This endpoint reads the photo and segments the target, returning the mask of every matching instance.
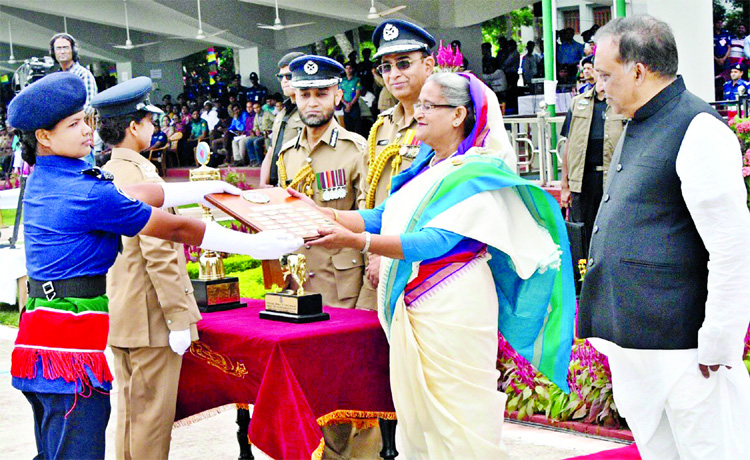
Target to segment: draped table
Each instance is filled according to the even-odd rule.
[[[332,308],[323,308],[332,317],[327,321],[305,324],[295,324],[259,319],[258,314],[263,308],[263,300],[245,299],[249,307],[222,312],[206,313],[198,324],[200,337],[183,357],[177,402],[176,425],[184,424],[231,405],[255,405],[249,427],[249,441],[274,459],[320,457],[323,447],[321,426],[339,422],[352,422],[359,426],[376,426],[379,419],[396,420],[390,390],[387,340],[375,312]]]

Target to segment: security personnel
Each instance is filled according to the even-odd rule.
[[[598,72],[591,68],[591,74],[593,86],[588,90],[572,99],[571,106],[566,118],[567,130],[563,128],[563,133],[568,138],[562,158],[561,199],[562,205],[570,208],[570,221],[583,223],[585,229],[584,250],[587,256],[588,243],[593,233],[594,223],[602,196],[607,173],[613,153],[623,132],[627,119],[621,115],[616,114],[608,104],[603,91],[597,91]]]
[[[326,57],[304,55],[291,61],[292,85],[295,89],[296,100],[301,119],[305,126],[296,137],[282,146],[278,159],[279,182],[282,187],[291,187],[310,196],[317,205],[340,210],[356,210],[364,202],[364,189],[366,172],[365,140],[361,135],[348,131],[335,121],[334,110],[344,96],[339,88],[340,76],[344,69],[340,63]],[[343,308],[355,308],[362,284],[364,263],[362,252],[352,249],[329,250],[319,247],[307,247],[299,252],[307,257],[308,279],[304,287],[309,292],[322,293],[324,305]],[[376,458],[380,442],[379,430],[371,429],[360,430],[347,423],[322,427],[326,444],[324,458],[343,459],[354,457]]]
[[[284,94],[287,98],[283,103],[283,108],[276,116],[272,128],[270,144],[261,166],[260,179],[260,187],[266,187],[277,186],[279,182],[277,164],[279,152],[283,144],[296,137],[304,126],[300,118],[295,101],[295,91],[291,84],[292,75],[289,69],[289,64],[296,58],[304,55],[299,52],[290,52],[281,58],[278,63],[279,71],[278,78]]]
[[[730,68],[730,80],[725,83],[723,89],[723,100],[737,100],[740,91],[742,91],[744,95],[748,95],[748,88],[750,87],[750,83],[742,78],[744,70],[741,64],[736,64]],[[743,90],[739,90],[741,86]]]
[[[192,340],[198,339],[196,324],[201,317],[193,295],[193,289],[187,273],[183,245],[143,235],[122,238],[123,249],[107,276],[107,294],[110,300],[110,329],[108,341],[114,356],[115,372],[120,390],[115,441],[117,459],[168,459],[182,357]],[[101,121],[100,134],[104,142],[113,146],[111,159],[103,168],[114,175],[114,183],[119,187],[143,183],[163,183],[152,163],[138,153],[144,147],[147,131],[152,129],[152,115],[162,111],[149,103],[151,80],[146,77],[138,77],[100,93],[93,101],[93,107],[98,110]]]
[[[329,207],[340,210],[353,210],[358,208],[364,200],[364,183],[366,174],[365,141],[363,137],[340,126],[333,116],[336,105],[340,102],[342,94],[338,86],[343,66],[330,58],[306,55],[291,61],[292,82],[301,119],[305,126],[295,138],[285,143],[280,150],[278,164],[280,185],[291,187],[307,194],[320,206]],[[353,249],[331,250],[320,248],[311,248],[301,251],[307,256],[308,280],[304,287],[311,292],[322,293],[324,305],[343,308],[355,308],[362,283],[364,262],[362,253]]]
[[[365,208],[372,209],[383,201],[390,194],[391,178],[409,167],[420,151],[430,149],[415,138],[417,123],[414,117],[413,105],[417,100],[425,81],[432,73],[435,62],[429,50],[437,43],[427,31],[416,25],[402,20],[394,19],[383,22],[374,32],[372,39],[377,49],[374,59],[381,58],[381,63],[377,68],[385,84],[386,89],[398,100],[398,104],[392,108],[381,113],[371,129],[368,140],[368,153],[369,169],[367,177],[368,188],[366,197]],[[358,308],[375,309],[377,304],[376,288],[379,268],[379,256],[370,255]]]

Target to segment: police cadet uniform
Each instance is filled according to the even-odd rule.
[[[739,88],[743,86],[743,91],[745,95],[748,95],[748,88],[750,88],[750,82],[747,81],[741,78],[736,81],[732,80],[731,79],[725,82],[723,88],[723,100],[737,100],[739,95]],[[740,70],[744,75],[744,69],[741,64],[737,64],[733,66],[732,65],[731,70]]]
[[[365,208],[371,209],[378,205],[390,195],[392,177],[409,167],[422,148],[422,143],[415,138],[417,123],[416,119],[406,120],[403,104],[400,102],[392,108],[382,112],[372,127],[368,139],[368,161],[367,190]],[[390,54],[423,50],[427,53],[437,42],[427,31],[418,26],[403,20],[394,19],[383,22],[374,32],[372,39],[377,51],[373,58],[377,58]],[[363,287],[358,305],[361,308],[377,308],[377,294],[369,280],[365,277]]]
[[[292,187],[310,196],[317,205],[342,210],[356,210],[364,199],[364,187],[366,172],[365,141],[362,136],[344,129],[333,118],[317,144],[313,147],[309,143],[304,129],[293,139],[284,144],[281,148],[278,163],[280,185]],[[332,250],[319,247],[300,250],[307,258],[308,279],[304,289],[322,294],[324,304],[332,307],[355,308],[362,283],[364,261],[361,253],[353,249],[340,249]],[[343,68],[338,62],[328,58],[317,56],[302,56],[292,61],[290,67],[293,74],[292,86],[296,88],[319,88],[337,85]]]
[[[192,341],[198,338],[196,324],[201,317],[193,295],[193,288],[187,273],[183,245],[143,235],[123,238],[123,249],[107,277],[107,293],[110,299],[110,324],[109,343],[113,352],[120,397],[117,410],[117,426],[115,438],[116,454],[117,459],[167,459],[176,407],[177,390],[182,359],[169,345],[170,331],[189,331]],[[159,109],[151,105],[148,98],[152,81],[146,77],[138,77],[99,93],[92,102],[102,119],[144,111],[162,113]],[[129,149],[114,147],[110,161],[103,168],[113,174],[115,184],[120,187],[141,183],[164,183],[153,164],[137,152]]]
[[[112,175],[91,167],[82,159],[53,155],[36,156],[36,165],[27,183],[24,200],[24,225],[26,260],[29,279],[29,300],[19,325],[19,330],[12,356],[11,373],[14,387],[22,391],[33,407],[38,458],[104,458],[105,432],[111,409],[109,397],[112,379],[104,354],[108,331],[108,306],[105,275],[117,256],[121,235],[135,236],[151,218],[151,207],[126,196],[112,182]],[[82,110],[86,99],[84,82],[76,75],[62,72],[48,75],[21,91],[8,106],[8,123],[27,133],[54,126],[61,120]]]
[[[270,185],[277,186],[279,182],[277,164],[280,148],[288,141],[295,138],[304,127],[294,100],[291,97],[283,102],[283,108],[276,116],[272,128],[269,147],[266,155],[272,155],[270,162],[269,181]],[[278,63],[279,70],[286,67],[296,58],[305,55],[299,52],[291,52],[283,56]],[[291,74],[285,75],[278,74],[279,79],[285,78],[289,78]]]

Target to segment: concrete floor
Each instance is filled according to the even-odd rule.
[[[36,453],[31,410],[23,395],[11,386],[10,363],[13,342],[16,335],[16,329],[0,325],[0,401],[2,413],[0,417],[0,459],[17,459],[32,458]],[[507,422],[504,426],[504,437],[509,453],[509,460],[556,460],[621,447],[619,443],[544,428]],[[174,429],[170,458],[179,460],[236,459],[239,453],[235,438],[236,428],[234,421],[236,414],[235,410],[228,410],[215,416],[187,426]],[[118,401],[118,394],[116,386],[112,394],[113,415],[107,430],[107,459],[114,459],[114,440],[115,422],[114,415]],[[253,450],[257,460],[269,458],[260,452]]]

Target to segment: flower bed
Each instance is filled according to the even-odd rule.
[[[515,352],[504,339],[500,337],[497,367],[501,374],[497,388],[509,395],[506,407],[507,416],[519,419],[587,432],[592,431],[573,424],[566,424],[561,422],[581,422],[585,424],[600,426],[609,431],[597,432],[604,435],[623,438],[618,430],[627,427],[625,421],[619,414],[612,395],[611,375],[606,357],[595,350],[587,340],[577,339],[574,342],[568,379],[571,390],[570,394],[565,394],[545,377],[534,370],[530,363]],[[744,364],[750,373],[750,329],[745,338]]]

